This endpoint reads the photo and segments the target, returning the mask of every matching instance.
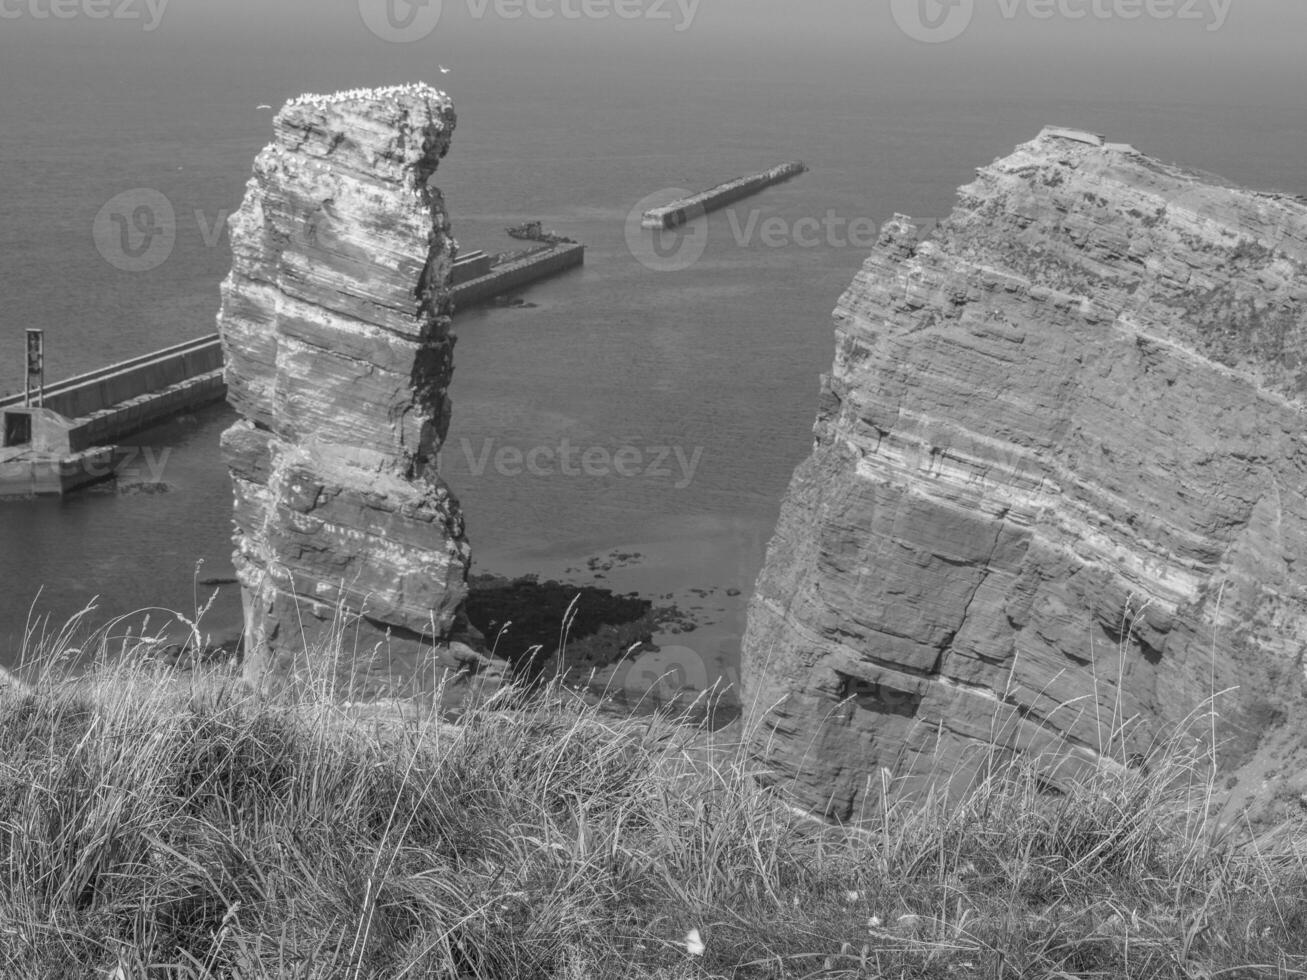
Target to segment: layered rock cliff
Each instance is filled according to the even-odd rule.
[[[377,693],[447,636],[465,593],[469,551],[457,502],[436,473],[436,454],[448,428],[452,346],[447,285],[455,250],[441,193],[430,183],[456,123],[450,98],[423,84],[295,99],[274,117],[275,138],[257,157],[241,208],[229,223],[234,265],[223,286],[219,317],[230,402],[243,417],[222,439],[235,490],[235,562],[245,601],[247,664],[251,676],[327,673],[329,665],[315,662],[336,628],[349,663],[335,665]]]
[[[964,779],[990,741],[1042,755],[1046,779],[1055,786],[1078,766],[1147,755],[1152,737],[1180,727],[1214,690],[1239,689],[1217,699],[1228,757],[1256,743],[1259,721],[1302,676],[1307,618],[1307,205],[1288,195],[1252,192],[1169,166],[1091,135],[1048,129],[962,187],[953,213],[928,235],[903,218],[888,228],[834,312],[837,355],[823,387],[813,453],[794,474],[750,609],[743,654],[744,697],[755,757],[802,806],[838,819],[855,818],[879,797],[882,766],[909,787],[952,774]]]

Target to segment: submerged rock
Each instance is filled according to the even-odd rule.
[[[970,776],[987,743],[1044,754],[1044,777],[1054,788],[1079,767],[1148,752],[1151,738],[1182,724],[1215,691],[1238,688],[1218,700],[1228,765],[1256,745],[1266,702],[1289,696],[1301,678],[1307,625],[1307,205],[1290,195],[1246,191],[1148,159],[1130,147],[1063,131],[1047,131],[961,188],[955,211],[928,236],[903,217],[890,225],[835,310],[837,357],[823,384],[813,453],[794,474],[750,609],[743,653],[744,698],[755,758],[801,805],[836,819],[855,818],[879,797],[882,766],[908,786]]]
[[[294,99],[275,116],[275,139],[258,155],[242,206],[230,223],[233,267],[223,286],[220,322],[230,402],[243,417],[222,438],[235,489],[235,563],[245,603],[247,676],[347,675],[374,694],[391,689],[394,676],[419,672],[433,645],[448,638],[465,593],[469,551],[457,502],[436,472],[437,454],[447,430],[454,338],[450,330],[448,280],[456,249],[441,193],[430,182],[456,125],[449,97],[423,84]],[[325,664],[320,657],[332,647],[344,652],[344,663]]]
[[[485,639],[486,645],[511,665],[511,676],[528,688],[561,672],[568,680],[577,681],[593,670],[620,660],[633,644],[650,639],[657,626],[651,601],[634,596],[618,596],[608,589],[551,581],[540,582],[535,575],[512,579],[491,575],[472,576],[471,590],[465,606],[468,621]]]

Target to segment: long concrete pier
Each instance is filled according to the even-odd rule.
[[[704,191],[646,211],[642,218],[642,227],[657,229],[669,229],[675,227],[805,172],[809,168],[799,160],[777,166],[763,172],[722,183]]]
[[[554,275],[583,264],[585,246],[577,243],[565,243],[541,248],[527,255],[495,265],[486,265],[484,273],[461,281],[455,275],[451,298],[456,310],[467,308],[545,277]]]
[[[147,426],[157,419],[175,413],[180,406],[222,399],[226,395],[221,376],[223,362],[217,334],[210,334],[70,378],[45,387],[43,408],[70,420],[69,437],[76,450]],[[22,407],[23,395],[14,395],[0,400],[0,411]]]
[[[63,494],[111,475],[119,453],[117,443],[135,432],[179,414],[226,397],[220,336],[213,333],[48,385],[41,405],[25,406],[23,394],[0,399],[0,499]],[[498,263],[486,252],[471,252],[456,262],[451,275],[451,298],[457,311],[514,289],[583,264],[584,245],[563,243]]]

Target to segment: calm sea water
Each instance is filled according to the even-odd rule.
[[[465,59],[444,79],[418,54],[375,45],[326,57],[313,50],[242,59],[208,50],[133,54],[77,38],[4,49],[7,91],[0,103],[0,257],[6,276],[0,347],[0,393],[19,388],[21,328],[44,327],[54,379],[211,331],[230,256],[220,222],[238,206],[254,155],[270,137],[270,113],[254,108],[301,93],[425,77],[451,91],[461,116],[452,151],[438,176],[464,247],[510,248],[503,226],[532,217],[589,245],[584,269],[530,289],[531,308],[470,311],[456,319],[455,417],[441,465],[462,500],[479,569],[593,580],[587,557],[638,552],[642,559],[604,573],[598,584],[672,597],[709,621],[674,642],[696,650],[714,670],[729,670],[738,650],[744,606],[792,470],[809,448],[820,374],[832,361],[831,309],[866,254],[844,231],[879,224],[896,212],[938,217],[973,171],[1054,122],[1078,125],[1249,184],[1302,191],[1303,109],[1229,103],[1198,85],[1185,102],[1091,98],[1083,79],[1054,79],[1023,95],[985,95],[985,85],[923,85],[857,55],[805,59],[801,78],[747,52],[708,50],[672,61],[637,52]],[[168,493],[84,493],[65,500],[0,505],[0,662],[11,660],[30,611],[59,622],[98,595],[97,621],[155,606],[191,614],[214,591],[196,580],[230,575],[230,495],[217,438],[233,416],[220,408],[168,424],[132,441],[143,448],[129,483],[148,482],[154,465]],[[698,188],[795,157],[808,161],[812,172],[710,218],[703,256],[680,271],[656,272],[634,258],[624,236],[629,213],[645,196],[665,188]],[[159,190],[176,209],[176,243],[168,260],[149,272],[120,272],[97,251],[90,231],[97,213],[114,195],[137,187]],[[220,633],[238,623],[237,597],[223,587],[205,623]],[[534,473],[518,460],[536,450]]]

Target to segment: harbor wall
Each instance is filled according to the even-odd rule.
[[[513,262],[505,263],[494,267],[490,273],[475,278],[453,288],[451,298],[457,310],[489,299],[543,278],[582,264],[584,259],[584,244],[569,243],[554,246]]]
[[[89,416],[76,418],[69,430],[70,448],[75,451],[113,443],[135,431],[225,398],[226,388],[221,367],[154,391],[148,392],[96,412]]]
[[[736,179],[683,199],[646,211],[642,218],[642,227],[671,229],[709,212],[726,206],[807,171],[807,166],[800,161],[784,164],[761,173]]]
[[[455,287],[491,272],[493,256],[482,250],[476,250],[459,257],[452,266],[450,277],[450,285]]]
[[[131,359],[46,386],[44,407],[70,419],[79,419],[186,382],[222,367],[222,354],[216,333]],[[23,396],[19,394],[0,401],[0,408],[22,406]]]

